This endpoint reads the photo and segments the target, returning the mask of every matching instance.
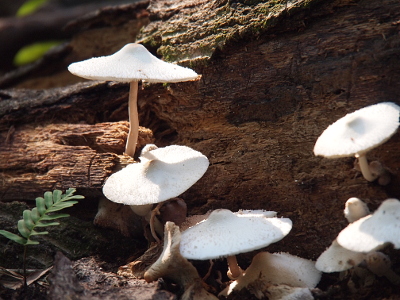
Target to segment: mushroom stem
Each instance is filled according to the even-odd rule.
[[[241,269],[238,265],[237,260],[235,255],[231,255],[226,258],[227,260],[229,270],[228,271],[228,277],[233,280],[239,278],[243,273]]]
[[[158,232],[162,237],[163,233],[163,226],[156,216],[156,215],[160,215],[160,211],[159,210],[163,204],[164,203],[160,203],[149,213],[150,215],[149,223],[152,236],[153,236],[157,243],[159,243],[162,241],[158,238],[157,234]]]
[[[130,205],[131,208],[133,212],[139,216],[144,217],[145,221],[149,223],[152,236],[153,236],[157,243],[160,243],[160,239],[158,238],[157,233],[161,236],[163,235],[164,231],[162,223],[156,217],[157,211],[159,215],[159,212],[157,207],[154,212],[152,210],[153,204],[147,204],[145,205]]]
[[[131,81],[130,84],[129,100],[128,105],[129,111],[129,131],[126,143],[125,153],[130,156],[133,157],[135,153],[136,149],[136,145],[138,138],[139,125],[139,121],[137,105],[138,85],[138,81]]]
[[[359,164],[361,172],[363,176],[367,181],[371,182],[377,179],[378,176],[371,173],[369,166],[368,161],[365,154],[356,154],[356,156],[358,159]]]
[[[375,251],[374,252],[370,252],[367,256],[366,261],[368,269],[376,275],[379,276],[385,276],[392,284],[399,285],[400,283],[400,276],[394,272],[391,268],[391,262],[389,256],[386,255],[381,252]]]
[[[144,205],[130,205],[131,208],[133,212],[139,216],[144,217],[150,213],[152,213],[151,212],[153,205],[154,204],[146,204]]]

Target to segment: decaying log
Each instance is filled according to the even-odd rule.
[[[400,197],[400,157],[398,153],[400,138],[398,133],[386,143],[370,153],[368,158],[379,160],[393,172],[392,182],[386,187],[366,182],[354,168],[352,158],[331,160],[315,157],[312,150],[317,137],[328,125],[346,114],[364,106],[385,101],[400,103],[400,5],[397,0],[331,1],[294,1],[277,7],[258,1],[188,1],[155,1],[147,8],[151,22],[143,28],[138,38],[148,47],[167,60],[177,61],[190,66],[203,76],[201,81],[166,85],[156,84],[143,86],[139,93],[140,124],[153,131],[156,145],[179,144],[186,145],[200,151],[210,159],[210,166],[204,177],[181,197],[186,200],[190,214],[202,213],[215,208],[242,209],[264,209],[277,211],[279,215],[291,218],[294,224],[291,236],[270,247],[270,251],[288,251],[295,255],[315,259],[330,243],[346,222],[342,212],[345,201],[352,196],[365,200],[373,211],[387,197]],[[85,83],[57,89],[35,92],[43,95],[50,92],[55,97],[52,103],[42,102],[29,111],[27,120],[21,119],[31,105],[25,97],[12,97],[13,90],[2,90],[1,113],[2,138],[6,137],[11,126],[15,127],[14,137],[22,137],[46,120],[61,120],[65,123],[76,124],[80,122],[89,124],[127,120],[127,109],[121,107],[127,96],[127,86],[123,84]],[[82,169],[77,170],[72,163],[67,171],[81,173],[80,179],[58,178],[51,183],[56,186],[62,182],[98,189],[116,162],[113,148],[101,153],[85,145],[77,146],[83,157]],[[40,179],[51,171],[38,168],[43,174],[23,171],[19,176],[30,176],[31,186],[15,185],[12,189],[3,185],[0,195],[6,195],[12,190],[42,193]],[[99,42],[87,39],[73,40],[73,53],[78,53],[81,47],[94,51]],[[49,83],[48,76],[29,81],[20,81],[19,87],[28,87],[35,83],[39,89]],[[62,75],[52,74],[52,80],[59,86],[67,82]],[[96,157],[98,173],[87,166],[91,158]],[[112,54],[115,45],[104,43],[101,50]],[[110,28],[97,28],[97,37],[103,32],[109,35]],[[1,171],[15,169],[6,162],[1,164]],[[37,155],[35,151],[20,150],[29,155]],[[89,179],[89,170],[98,177]],[[117,29],[126,28],[126,24],[118,24]],[[70,146],[56,145],[61,150]],[[65,61],[73,60],[71,55]]]
[[[124,142],[127,136],[128,122],[114,122],[112,123],[99,123],[95,125],[79,124],[52,124],[34,127],[27,125],[20,128],[9,130],[6,135],[0,136],[5,142],[0,149],[0,164],[2,168],[1,197],[3,201],[12,200],[31,200],[37,197],[39,190],[43,191],[52,190],[56,188],[63,189],[68,187],[100,189],[105,180],[112,172],[119,161],[117,154],[122,154],[125,146]],[[138,145],[144,145],[152,142],[152,132],[141,127]]]

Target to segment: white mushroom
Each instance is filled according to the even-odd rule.
[[[199,79],[201,77],[191,69],[165,62],[152,55],[145,47],[139,44],[131,43],[126,45],[116,53],[108,56],[96,57],[69,65],[68,70],[73,74],[87,79],[126,82],[130,82],[129,103],[129,112],[130,126],[125,153],[133,157],[135,152],[138,135],[138,128],[139,124],[137,108],[138,81],[142,80],[148,82],[157,83],[190,81]]]
[[[316,268],[321,271],[326,273],[337,272],[341,272],[347,270],[356,266],[363,262],[366,257],[366,253],[355,252],[347,249],[338,244],[336,238],[332,243],[318,258],[316,262]],[[361,218],[367,216],[370,212],[367,206],[363,201],[358,198],[352,197],[347,200],[345,204],[344,214],[349,223],[355,222]]]
[[[352,251],[344,248],[338,244],[336,238],[332,243],[318,258],[315,265],[317,269],[325,273],[340,272],[347,270],[356,266],[363,262],[366,257],[366,253],[356,252]]]
[[[252,216],[256,216],[258,215],[263,216],[267,218],[272,218],[277,216],[277,212],[273,211],[259,210],[238,210],[240,211],[233,213],[240,217],[241,216],[245,216],[247,217]]]
[[[135,213],[147,217],[148,221],[150,220],[150,212],[153,204],[162,202],[175,197],[183,193],[201,178],[208,168],[209,162],[206,156],[186,146],[173,145],[162,148],[157,148],[153,145],[148,145],[140,159],[141,163],[134,163],[127,166],[123,169],[111,175],[106,181],[103,187],[103,193],[111,201],[131,206]],[[158,232],[162,231],[162,225]]]
[[[392,284],[399,285],[400,283],[400,276],[394,272],[391,268],[391,262],[389,257],[383,253],[375,251],[370,253],[366,256],[366,260],[367,268],[376,275],[379,276],[385,276]]]
[[[400,248],[400,201],[396,199],[388,199],[383,201],[379,208],[372,214],[362,218],[350,224],[340,232],[337,238],[338,243],[345,248],[357,252],[363,252],[365,253],[382,248],[386,243],[392,243],[396,249]]]
[[[396,132],[399,125],[399,117],[400,107],[393,103],[385,102],[365,107],[345,116],[329,126],[321,135],[317,140],[314,147],[314,154],[329,158],[333,158],[354,156],[358,158],[360,169],[365,179],[369,181],[373,181],[378,178],[378,174],[373,174],[369,168],[366,153],[370,150],[385,142]]]
[[[385,230],[389,230],[393,234],[399,236],[396,232],[400,226],[398,218],[400,214],[400,201],[393,199],[389,199],[383,202],[380,208],[371,216],[366,204],[357,198],[351,198],[346,202],[345,215],[351,224],[342,231],[347,232],[343,238],[344,245],[340,245],[338,242],[339,237],[333,241],[332,245],[318,257],[316,264],[316,268],[321,271],[327,273],[344,271],[354,267],[354,273],[364,278],[371,278],[370,274],[368,275],[365,267],[375,275],[387,277],[393,284],[400,284],[400,277],[392,270],[389,257],[382,253],[375,250],[383,247],[388,241],[385,240],[388,234],[381,235]],[[393,227],[385,227],[385,223],[378,220],[386,217],[388,217],[387,223],[392,223]],[[353,245],[357,243],[361,243],[358,248]],[[390,241],[396,240],[396,237]],[[386,215],[391,213],[391,216]]]
[[[184,292],[181,298],[183,300],[217,300],[217,297],[208,292],[203,288],[201,279],[195,267],[179,253],[179,246],[181,238],[179,227],[172,222],[167,222],[165,225],[164,242],[163,251],[159,257],[144,274],[144,278],[148,283],[156,280],[159,278],[169,278],[181,286]]]
[[[233,291],[239,291],[255,282],[259,285],[261,280],[263,282],[262,286],[275,285],[284,285],[292,287],[309,288],[314,288],[320,280],[322,273],[315,268],[315,262],[286,253],[276,253],[272,254],[267,252],[261,252],[254,256],[251,264],[246,270],[243,276],[234,281],[218,295],[228,296]],[[259,292],[254,291],[254,287],[257,284],[253,284],[252,292],[259,295]],[[265,291],[259,291],[262,293]]]
[[[344,214],[349,223],[351,223],[357,220],[370,214],[367,204],[358,198],[354,197],[352,197],[347,200],[345,204]]]
[[[219,209],[212,212],[207,219],[184,231],[182,235],[180,250],[183,256],[188,259],[203,260],[226,257],[231,275],[233,279],[241,276],[242,272],[237,263],[235,255],[240,253],[244,253],[262,248],[280,240],[288,234],[292,227],[292,223],[290,219],[286,218],[268,218],[259,213],[253,214],[235,214],[229,210],[225,209]]]

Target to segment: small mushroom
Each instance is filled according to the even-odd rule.
[[[201,77],[193,70],[163,61],[154,56],[142,45],[134,43],[129,43],[113,55],[92,58],[87,60],[70,64],[68,70],[73,74],[87,79],[125,82],[130,83],[129,102],[129,115],[130,125],[125,151],[127,155],[133,156],[136,150],[136,146],[138,135],[139,121],[137,107],[138,81],[142,80],[147,82],[156,83],[164,83],[168,82],[172,83],[197,80]]]
[[[351,223],[360,219],[361,218],[366,216],[370,214],[368,207],[365,202],[364,202],[358,198],[354,197],[352,197],[347,200],[345,204],[344,214],[349,223]]]
[[[345,248],[338,244],[336,238],[332,243],[318,258],[315,265],[317,269],[325,273],[340,272],[350,269],[357,266],[364,261],[366,257],[366,253],[356,252],[352,251]]]
[[[183,256],[188,259],[201,260],[214,259],[226,256],[229,268],[228,275],[234,280],[243,274],[237,263],[236,254],[248,252],[262,248],[280,240],[288,234],[292,227],[292,223],[290,219],[286,218],[266,217],[261,213],[252,214],[248,212],[246,213],[234,213],[226,209],[219,209],[212,212],[207,219],[189,228],[182,233],[180,250]]]
[[[400,107],[393,103],[385,102],[363,108],[348,114],[329,126],[320,136],[317,140],[314,147],[314,154],[330,158],[334,158],[354,156],[358,159],[361,172],[366,180],[371,181],[377,180],[378,174],[371,173],[366,156],[367,152],[385,142],[396,132],[399,125],[399,117]]]
[[[327,273],[337,272],[341,272],[355,267],[364,261],[366,257],[365,253],[351,251],[341,246],[335,239],[332,243],[318,258],[316,262],[316,268],[321,271]],[[347,200],[345,204],[344,214],[349,223],[352,223],[370,214],[370,212],[365,202],[364,202],[358,198],[352,197]]]
[[[138,237],[142,235],[142,231],[141,220],[137,218],[133,211],[128,206],[124,206],[110,201],[104,197],[101,197],[99,201],[98,211],[94,219],[93,224],[105,228],[110,228],[115,229],[121,232],[124,236],[129,237]]]
[[[400,276],[394,272],[391,268],[391,262],[389,257],[383,253],[375,251],[368,254],[367,255],[366,260],[367,268],[376,275],[379,276],[383,276],[387,278],[392,284],[399,285],[400,283]]]
[[[144,274],[144,278],[148,283],[156,280],[159,278],[168,278],[172,280],[183,288],[184,292],[181,298],[183,300],[218,300],[215,296],[205,290],[202,285],[202,281],[195,267],[186,259],[181,255],[179,250],[181,238],[181,234],[178,226],[177,226],[172,222],[167,222],[165,225],[164,238],[164,246],[163,251],[155,263],[151,265],[149,269]]]
[[[186,146],[173,145],[162,148],[156,148],[155,145],[147,145],[143,154],[139,158],[141,163],[134,163],[127,166],[123,169],[111,175],[106,181],[103,187],[103,193],[111,201],[131,206],[132,210],[139,215],[144,216],[150,222],[151,214],[151,209],[153,204],[162,202],[175,197],[183,193],[201,178],[208,168],[209,162],[206,156]],[[162,232],[162,224],[157,222],[158,232]]]
[[[260,281],[264,282],[261,286],[278,285],[284,285],[296,288],[306,288],[310,289],[315,287],[321,279],[321,272],[315,268],[315,262],[286,253],[275,253],[261,252],[254,256],[252,262],[243,275],[233,282],[224,290],[218,295],[229,296],[234,291],[239,291],[252,285],[252,292],[257,295],[264,296],[259,298],[264,298],[266,295],[263,289],[256,291],[256,286],[260,286],[260,282]]]
[[[326,273],[337,272],[341,272],[353,268],[352,274],[366,285],[370,284],[373,279],[371,272],[379,276],[385,276],[394,284],[400,284],[400,277],[392,271],[389,257],[382,253],[374,250],[383,247],[385,241],[379,245],[372,245],[363,246],[362,251],[355,251],[351,249],[347,249],[338,243],[336,238],[330,247],[319,256],[316,263],[316,268],[321,271]],[[350,223],[349,228],[358,222],[363,222],[363,220],[368,220],[374,216],[369,214],[369,211],[364,202],[357,198],[350,198],[346,203],[346,207],[344,211],[346,217]],[[358,241],[363,238],[354,233],[353,237]],[[349,286],[353,287],[353,282],[350,278]],[[392,204],[392,207],[395,211],[397,205]],[[394,221],[392,217],[389,217],[388,222]],[[374,227],[379,227],[379,224],[375,223]],[[365,234],[368,235],[369,229]],[[383,227],[379,230],[385,230]],[[385,209],[390,209],[389,206]]]
[[[340,232],[337,238],[337,242],[343,247],[352,251],[367,253],[382,248],[388,243],[392,243],[396,249],[400,248],[400,201],[396,199],[388,199],[383,201],[379,208],[372,214],[362,218],[350,224]]]

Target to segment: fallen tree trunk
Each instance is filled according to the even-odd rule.
[[[294,226],[290,237],[271,247],[271,251],[289,251],[293,254],[315,259],[330,243],[346,223],[342,211],[346,200],[351,197],[364,198],[373,210],[387,197],[400,197],[400,182],[397,174],[400,167],[399,134],[369,154],[369,158],[379,160],[393,172],[392,182],[386,187],[366,182],[353,167],[353,158],[330,160],[313,156],[313,146],[318,136],[330,124],[347,113],[368,105],[385,101],[400,103],[400,57],[400,4],[394,0],[385,0],[383,4],[372,0],[360,1],[297,1],[278,6],[262,2],[200,1],[157,1],[148,7],[150,21],[137,38],[165,59],[178,61],[195,69],[202,77],[200,82],[164,85],[157,84],[142,87],[139,93],[140,124],[153,130],[156,145],[183,144],[200,151],[210,159],[210,167],[202,179],[182,196],[188,202],[189,214],[202,213],[215,208],[273,210],[293,220]],[[110,172],[118,163],[115,154],[123,150],[124,137],[117,129],[120,123],[103,125],[95,123],[127,120],[126,100],[128,88],[125,84],[86,83],[40,92],[33,102],[13,90],[1,91],[1,123],[3,143],[0,150],[2,179],[0,194],[3,200],[25,199],[43,191],[48,185],[63,188],[72,186],[98,190]],[[68,141],[78,140],[82,164],[66,164],[63,170],[57,173],[61,157],[53,161],[45,155],[46,168],[39,168],[39,173],[32,172],[32,162],[39,163],[36,151],[23,151],[24,159],[12,152],[22,151],[37,131],[36,127],[59,122],[66,123],[64,129],[75,134],[73,139],[66,134]],[[87,33],[83,32],[72,40],[73,52],[64,61],[72,61],[81,47],[87,47]],[[105,134],[119,146],[114,148],[105,143],[94,147],[84,138],[92,133],[106,138]],[[42,76],[41,83],[36,79],[20,81],[19,86],[42,88],[50,79]],[[60,137],[59,129],[47,131],[51,141]],[[62,153],[72,146],[67,143],[56,143]],[[97,29],[96,37],[111,29],[105,25]],[[115,47],[104,43],[102,51],[112,53]],[[59,75],[57,85],[63,85],[64,76]],[[42,94],[51,93],[50,103]],[[80,179],[69,175],[80,173]],[[44,177],[49,184],[41,184]],[[127,24],[112,25],[121,28]],[[19,178],[29,178],[29,183]],[[53,83],[58,76],[52,75]]]

